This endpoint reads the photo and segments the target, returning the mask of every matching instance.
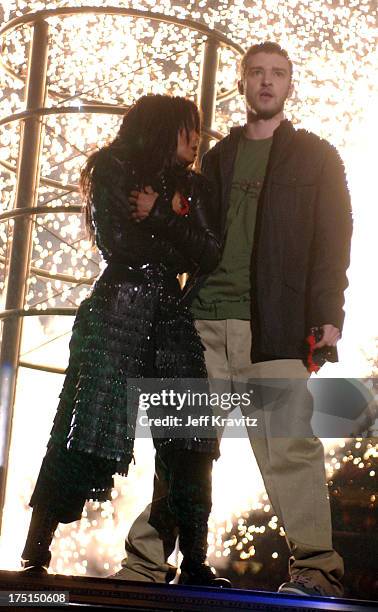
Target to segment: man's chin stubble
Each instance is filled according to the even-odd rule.
[[[254,122],[260,120],[268,120],[273,118],[283,111],[283,105],[282,107],[268,110],[264,111],[264,110],[253,111],[249,110],[248,113],[248,121],[250,122]]]

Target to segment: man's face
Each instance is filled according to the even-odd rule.
[[[287,97],[291,95],[293,88],[291,82],[289,65],[287,60],[280,54],[260,52],[250,57],[247,64],[244,79],[239,82],[239,92],[245,95],[248,110],[261,119],[269,119],[277,115],[283,111],[285,101]]]

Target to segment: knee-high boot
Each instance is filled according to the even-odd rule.
[[[40,573],[46,573],[51,559],[51,553],[49,549],[56,529],[59,523],[48,507],[40,506],[36,505],[33,509],[32,516],[26,541],[22,556],[22,564],[25,571]]]
[[[231,583],[226,579],[217,577],[214,569],[206,564],[207,550],[208,519],[211,507],[212,457],[202,452],[178,451],[173,458],[173,463],[171,473],[169,497],[169,503],[177,518],[177,524],[179,528],[179,546],[184,558],[181,567],[180,584],[197,585],[220,587],[230,587]]]

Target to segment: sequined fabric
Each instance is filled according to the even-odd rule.
[[[113,484],[112,475],[116,473],[126,475],[133,452],[134,437],[126,427],[136,420],[136,409],[128,404],[127,378],[206,378],[203,349],[189,310],[182,302],[182,293],[176,276],[178,271],[185,269],[185,255],[179,253],[175,259],[172,245],[166,250],[165,240],[161,241],[161,261],[157,263],[158,245],[156,241],[152,247],[146,236],[151,229],[146,228],[131,242],[135,252],[128,251],[126,235],[122,253],[115,245],[111,253],[111,233],[107,234],[111,223],[121,213],[116,206],[112,208],[110,198],[114,198],[114,192],[100,188],[94,198],[97,213],[95,217],[98,244],[103,246],[109,264],[95,284],[91,295],[81,303],[74,323],[70,347],[70,358],[62,391],[47,450],[30,504],[48,503],[62,523],[78,519],[85,499],[104,500],[109,498]],[[218,445],[215,439],[168,439],[155,440],[156,449],[183,449],[204,452],[215,458],[219,455]],[[130,222],[124,216],[125,233],[130,233]],[[114,245],[122,242],[116,231]],[[193,267],[193,260],[187,262],[187,267]]]

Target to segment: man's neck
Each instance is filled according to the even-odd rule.
[[[272,137],[274,132],[284,118],[284,114],[280,113],[273,117],[269,119],[259,119],[254,115],[248,111],[247,116],[247,123],[245,129],[245,135],[248,139],[257,140],[263,139],[267,139]]]

